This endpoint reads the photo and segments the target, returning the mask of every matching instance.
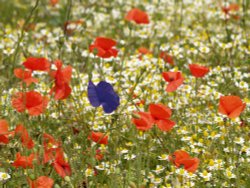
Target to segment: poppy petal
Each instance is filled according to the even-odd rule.
[[[166,119],[170,118],[172,113],[171,109],[167,107],[162,104],[150,104],[149,106],[149,110],[152,116],[157,119]]]
[[[157,120],[156,123],[157,127],[162,131],[170,131],[173,127],[175,124],[175,122],[167,119],[165,120]]]
[[[246,106],[246,104],[242,104],[244,105],[240,106],[231,112],[228,117],[230,118],[234,118],[238,117],[245,108]]]

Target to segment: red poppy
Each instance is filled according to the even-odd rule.
[[[144,47],[140,47],[138,50],[140,54],[151,54],[151,51]]]
[[[95,132],[93,130],[88,138],[89,139],[90,139],[95,142],[99,144],[102,144],[107,145],[108,143],[108,136],[103,133],[99,132]]]
[[[33,57],[29,57],[29,59],[28,57],[24,63],[23,61],[23,66],[24,64],[25,68],[32,70],[30,71],[49,71],[50,69],[50,65],[49,61],[45,58],[39,58]]]
[[[71,81],[72,71],[72,67],[70,66],[68,66],[64,68],[62,68],[62,63],[60,60],[56,60],[54,64],[56,65],[57,69],[58,70],[54,71],[51,72],[51,76],[55,79],[55,86],[51,89],[51,93],[54,92],[55,92],[55,99],[58,100],[62,100],[67,98],[71,93],[71,89],[69,85],[70,79]]]
[[[231,16],[236,20],[237,20],[241,17],[235,13],[239,10],[239,5],[234,3],[233,3],[228,6],[226,6],[222,7],[222,10],[226,15]]]
[[[102,160],[104,156],[103,155],[101,151],[102,150],[97,149],[99,150],[96,150],[96,152],[95,156],[96,160],[100,161],[101,160]]]
[[[176,123],[168,119],[170,118],[172,113],[171,109],[166,106],[162,104],[150,104],[149,107],[149,111],[154,119],[154,123],[158,126],[159,129],[163,131],[170,131],[173,127],[175,124]]]
[[[12,106],[19,112],[23,112],[26,110],[28,110],[29,115],[34,116],[41,115],[39,114],[43,113],[47,106],[48,102],[48,98],[45,96],[43,96],[39,93],[35,91],[30,91],[28,92],[19,92],[15,94],[12,98]]]
[[[183,166],[185,170],[188,170],[186,171],[190,172],[194,173],[197,169],[199,165],[199,160],[198,158],[194,158],[190,157],[190,156],[187,152],[180,150],[175,151],[170,157],[169,155],[169,160],[174,163],[177,168],[181,167]]]
[[[144,47],[141,47],[138,49],[139,55],[140,53],[139,57],[140,61],[142,59],[143,55],[150,54],[151,54],[151,51]]]
[[[35,155],[33,153],[28,156],[21,156],[20,152],[19,151],[16,155],[16,159],[12,165],[13,166],[17,168],[19,167],[26,168],[33,168],[33,162]]]
[[[166,119],[170,118],[172,113],[171,109],[166,106],[162,104],[150,104],[149,106],[149,110],[151,114],[154,118],[154,119],[158,120],[156,119]]]
[[[43,144],[44,152],[43,159],[43,163],[46,163],[55,158],[55,155],[58,148],[61,148],[61,142],[58,141],[53,138],[54,137],[46,133],[44,133],[43,136]]]
[[[56,154],[55,159],[52,164],[55,170],[58,174],[59,175],[63,178],[66,176],[70,176],[71,174],[71,168],[68,162],[66,160],[65,162],[63,150],[60,148],[56,150]]]
[[[97,52],[97,56],[102,57],[100,58],[105,58],[116,57],[118,53],[118,50],[113,47],[116,45],[116,41],[113,40],[113,39],[102,37],[98,37],[94,40],[96,41],[89,47],[90,52],[93,52],[96,48]]]
[[[152,117],[150,113],[144,112],[134,112],[135,115],[139,115],[139,118],[132,118],[132,122],[135,124],[137,129],[139,130],[146,131],[152,128],[154,123],[154,119]]]
[[[50,0],[50,5],[53,6],[57,6],[55,5],[59,3],[59,0]]]
[[[46,150],[49,149],[57,148],[61,147],[61,142],[57,141],[52,135],[45,133],[43,135],[43,146]]]
[[[103,159],[104,155],[103,156],[104,153],[99,149],[98,148],[95,152],[95,159],[99,161]],[[90,154],[92,153],[91,148],[87,148],[87,151],[82,153],[85,155],[88,155],[89,157],[93,156]]]
[[[164,61],[164,62],[168,63],[172,65],[174,65],[174,61],[172,56],[167,53],[166,51],[162,51],[160,54],[160,59],[161,57]]]
[[[196,64],[189,64],[189,68],[191,72],[192,75],[198,78],[204,77],[209,71],[209,68],[205,66],[203,66]]]
[[[231,10],[232,11],[238,11],[239,9],[239,5],[234,3],[233,3],[228,6],[226,6],[222,7],[222,11],[226,14],[229,14]]]
[[[20,68],[18,68],[14,70],[14,73],[16,77],[20,79],[24,82],[25,82],[28,87],[31,83],[37,83],[38,81],[38,79],[32,77],[32,71],[28,70],[24,70]]]
[[[125,20],[129,21],[133,21],[138,24],[149,24],[150,20],[149,22],[149,18],[147,14],[147,13],[139,9],[135,8],[131,10],[127,13],[127,14],[125,18]]]
[[[239,116],[240,116],[241,112],[245,109],[246,105],[247,104],[243,103],[239,96],[221,96],[220,99],[219,108],[219,112],[222,114],[226,115],[230,118],[235,118]]]
[[[46,176],[41,176],[39,177],[35,180],[33,181],[28,178],[28,183],[30,187],[31,188],[52,188],[54,184],[54,180]]]
[[[31,137],[30,139],[30,137],[27,130],[24,126],[20,124],[21,125],[17,125],[15,129],[15,135],[19,135],[21,139],[22,144],[23,146],[29,148],[27,149],[32,149],[34,147],[34,143],[32,139]]]
[[[162,104],[150,104],[149,107],[149,113],[147,112],[135,112],[134,114],[139,116],[139,118],[132,118],[132,122],[135,124],[137,129],[145,131],[150,129],[153,127],[154,123],[160,130],[165,131],[170,131],[173,127],[175,124],[176,123],[168,119],[170,118],[172,113],[171,109],[170,109]]]
[[[9,138],[12,134],[13,136],[13,132],[9,132],[8,130],[9,126],[7,121],[3,119],[0,119],[0,143],[8,144],[9,142]]]
[[[178,87],[183,84],[184,79],[181,73],[182,72],[163,72],[162,74],[164,79],[169,83],[167,87],[166,86],[166,91],[168,92],[172,92],[176,90],[177,90]]]

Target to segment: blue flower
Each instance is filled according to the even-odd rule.
[[[92,81],[90,81],[88,87],[88,98],[92,106],[97,107],[99,107],[101,104],[103,108],[105,113],[111,113],[115,110],[116,110],[120,103],[120,99],[118,95],[115,92],[111,84],[108,83],[104,81],[99,82],[97,85],[98,86],[94,85]]]

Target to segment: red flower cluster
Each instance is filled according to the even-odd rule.
[[[19,151],[16,155],[16,159],[13,163],[12,166],[13,166],[17,168],[21,167],[26,169],[27,168],[33,168],[33,161],[35,157],[35,154],[33,153],[28,156],[21,156],[20,152]]]
[[[62,177],[69,176],[71,175],[71,168],[69,164],[65,159],[63,150],[61,146],[61,143],[55,140],[51,135],[44,133],[43,138],[43,151],[44,149],[43,158],[43,164],[50,162],[53,167],[58,174]],[[12,165],[13,166],[17,168],[19,167],[26,168],[33,168],[33,163],[35,158],[38,159],[38,155],[32,153],[28,156],[21,156],[20,152],[19,151],[16,155],[16,159]],[[34,142],[30,137],[28,133],[28,132],[23,125],[18,125],[14,131],[15,135],[16,135],[20,136],[23,146],[31,150],[34,146]],[[12,132],[8,132],[8,125],[6,121],[4,120],[0,120],[0,135],[1,133],[0,140],[1,142],[8,143],[8,135],[13,134]],[[4,136],[3,138],[1,137]]]
[[[14,131],[9,131],[8,128],[9,126],[7,121],[3,119],[1,119],[0,122],[0,143],[8,144],[9,142],[9,138],[15,136],[20,136],[21,141],[23,146],[29,149],[32,149],[34,147],[34,143],[32,139],[29,135],[27,129],[22,125],[17,125]]]
[[[57,141],[50,135],[45,133],[43,136],[43,144],[44,152],[43,163],[45,164],[49,162],[50,161],[52,161],[52,165],[57,173],[62,177],[69,176],[71,175],[71,168],[69,164],[65,159],[63,150],[61,146],[61,143]]]
[[[149,107],[149,112],[135,112],[135,115],[139,115],[139,118],[132,118],[132,122],[135,124],[137,129],[145,131],[151,129],[155,124],[160,130],[165,131],[170,131],[173,127],[175,124],[176,123],[172,121],[168,118],[170,118],[172,113],[171,109],[167,107],[162,104],[150,104]]]
[[[32,77],[32,71],[30,70],[24,70],[20,68],[18,68],[14,70],[14,73],[16,77],[20,79],[24,82],[25,82],[27,86],[28,86],[33,83],[37,83],[38,81],[38,79]]]
[[[50,93],[55,93],[55,99],[58,100],[66,99],[71,93],[71,89],[69,85],[71,79],[72,71],[72,67],[68,66],[62,69],[62,63],[60,60],[56,60],[54,63],[56,66],[57,70],[49,72],[50,71],[51,63],[45,58],[39,58],[31,57],[26,59],[26,60],[23,64],[28,70],[24,70],[20,68],[14,69],[14,73],[16,77],[21,79],[28,87],[32,83],[37,83],[38,81],[37,79],[32,77],[32,71],[45,71],[50,73],[54,80],[55,84]],[[12,98],[12,106],[19,112],[24,112],[27,110],[30,116],[35,116],[39,115],[44,112],[48,104],[49,100],[47,96],[43,96],[39,93],[35,91],[28,91],[26,92],[17,92]]]

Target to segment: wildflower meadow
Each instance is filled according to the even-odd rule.
[[[192,188],[250,188],[250,0],[0,0],[0,187],[5,188]]]

